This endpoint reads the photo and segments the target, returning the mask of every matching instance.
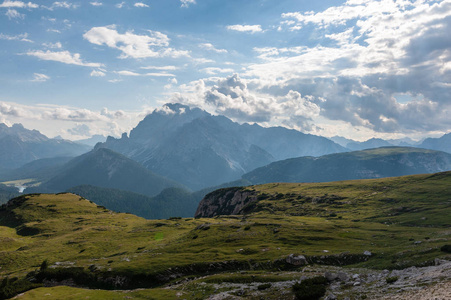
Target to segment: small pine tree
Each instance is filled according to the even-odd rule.
[[[46,270],[48,267],[48,262],[49,261],[45,260],[41,263],[40,270],[41,271]]]

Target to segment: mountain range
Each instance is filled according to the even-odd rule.
[[[105,143],[96,146],[110,149],[123,154],[140,163],[150,170],[156,173],[181,183],[194,190],[200,189],[239,179],[243,174],[277,160],[308,155],[317,156],[331,153],[344,152],[346,149],[323,137],[306,134],[280,127],[272,128],[265,128],[258,125],[238,124],[223,116],[214,116],[198,108],[192,108],[179,104],[166,104],[163,109],[157,110],[150,114],[131,131],[129,137],[125,134],[119,139],[109,137]]]
[[[149,196],[155,196],[166,188],[173,187],[183,187],[182,185],[158,175],[145,168],[138,163],[120,154],[108,149],[102,148],[98,148],[71,160],[59,168],[57,170],[50,179],[44,182],[39,186],[26,189],[25,193],[38,192],[63,192],[70,188],[81,185],[90,185],[107,188],[114,188],[137,193]]]
[[[66,140],[54,139],[50,139],[36,130],[30,130],[26,129],[20,124],[15,124],[10,127],[2,123],[0,125],[0,169],[6,170],[16,168],[34,160],[44,158],[49,158],[61,156],[78,156],[90,150],[89,146],[80,144]]]
[[[322,182],[357,179],[362,179],[379,178],[446,171],[451,170],[451,154],[439,151],[429,150],[411,147],[384,147],[373,149],[342,153],[332,154],[319,157],[303,157],[295,158],[274,162],[268,165],[254,170],[244,175],[242,178],[254,184],[260,184],[274,182]]]

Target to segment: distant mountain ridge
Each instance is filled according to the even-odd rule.
[[[36,159],[67,156],[75,156],[80,155],[90,150],[89,146],[79,144],[65,140],[50,139],[36,130],[30,130],[26,129],[20,124],[15,124],[10,127],[4,124],[0,124],[0,165],[2,168],[9,169],[17,168]]]
[[[36,192],[63,192],[70,188],[81,185],[90,185],[107,188],[114,188],[137,193],[149,196],[155,196],[166,188],[173,187],[178,187],[183,188],[183,185],[158,175],[145,168],[138,163],[120,154],[108,149],[103,148],[99,148],[71,160],[61,167],[57,173],[51,178],[38,187],[25,189],[25,193]]]
[[[451,133],[448,133],[438,138],[428,138],[426,139],[421,143],[419,147],[436,150],[440,151],[444,151],[450,153],[451,153]]]
[[[119,139],[109,137],[105,143],[96,146],[110,149],[123,154],[140,163],[150,170],[181,183],[194,190],[218,185],[238,179],[245,173],[274,161],[291,157],[310,155],[315,156],[346,151],[346,149],[323,137],[306,134],[280,127],[272,128],[264,128],[258,125],[238,124],[223,116],[214,116],[198,108],[193,108],[180,104],[165,104],[161,110],[156,110],[139,123],[130,133],[129,137],[125,134]]]
[[[439,151],[429,150],[411,147],[385,147],[344,153],[332,154],[319,157],[303,157],[295,158],[274,162],[268,165],[254,170],[242,176],[242,178],[254,184],[261,184],[275,182],[322,182],[346,180],[361,179],[367,179],[389,177],[418,174],[439,172],[451,170],[451,154]]]

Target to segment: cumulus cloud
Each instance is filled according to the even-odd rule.
[[[227,26],[227,29],[230,30],[235,31],[252,33],[263,32],[261,25],[241,25],[237,24],[239,25],[231,25]]]
[[[84,124],[76,124],[76,126],[67,130],[67,132],[71,134],[71,135],[82,136],[91,136],[90,129],[88,125]]]
[[[0,8],[38,8],[39,6],[40,5],[30,2],[26,3],[22,1],[13,1],[5,0],[4,2],[0,4]]]
[[[101,69],[97,70],[93,70],[90,74],[91,77],[102,77],[106,76],[105,70]]]
[[[14,105],[14,104],[4,102],[0,102],[0,114],[4,115],[5,116],[24,117],[28,114],[27,113],[22,107]]]
[[[75,9],[79,7],[80,6],[69,2],[63,1],[56,1],[58,2],[53,2],[53,4],[49,7],[47,7],[47,9],[52,10],[61,8],[66,9]]]
[[[139,3],[135,3],[134,6],[140,8],[147,8],[150,6],[146,4],[141,2],[137,2]]]
[[[89,3],[93,6],[101,6],[104,4],[102,2],[94,1],[95,2],[91,2]]]
[[[28,33],[21,34],[13,36],[8,35],[1,33],[0,34],[0,40],[8,40],[13,41],[13,40],[17,41],[21,41],[26,42],[33,43],[33,41],[29,39],[28,38]]]
[[[97,45],[105,45],[111,48],[117,49],[122,52],[120,58],[127,58],[129,57],[139,59],[139,58],[174,57],[189,56],[188,52],[169,48],[169,38],[161,32],[148,30],[146,35],[137,35],[130,31],[122,34],[117,31],[115,25],[100,27],[94,27],[84,34],[83,37],[90,42]]]
[[[315,122],[322,123],[329,129],[339,122],[344,122],[362,130],[369,130],[378,133],[412,133],[424,131],[448,131],[451,122],[444,117],[451,112],[451,105],[448,100],[451,93],[451,86],[446,84],[449,80],[451,73],[451,35],[451,1],[390,1],[350,0],[341,5],[316,12],[293,12],[282,14],[280,30],[287,29],[303,35],[315,28],[315,34],[310,36],[310,40],[305,42],[301,38],[299,44],[283,48],[276,47],[254,48],[262,62],[249,65],[241,76],[248,79],[248,83],[254,93],[285,94],[292,90],[313,96],[320,111],[319,116],[315,118]],[[409,101],[402,103],[395,98],[396,93],[410,94]]]
[[[37,82],[44,82],[50,79],[50,77],[44,74],[38,73],[34,73],[34,78],[30,81]]]
[[[55,61],[67,64],[71,64],[80,66],[91,67],[101,67],[103,64],[97,63],[84,62],[81,58],[79,53],[72,54],[68,51],[53,52],[49,50],[45,51],[46,52],[39,50],[30,51],[25,54],[31,56],[37,57],[42,60]]]
[[[286,94],[278,96],[273,96],[268,94],[256,92],[249,88],[246,80],[241,78],[236,74],[229,77],[215,80],[211,83],[207,84],[204,80],[197,81],[188,86],[182,86],[184,93],[174,93],[172,100],[175,102],[183,102],[192,105],[198,106],[218,114],[225,115],[239,122],[258,122],[264,124],[281,124],[293,128],[305,130],[309,130],[314,126],[310,123],[314,117],[318,116],[320,112],[320,108],[314,101],[314,97],[310,96],[303,96],[297,91],[290,90]]]
[[[142,119],[141,112],[127,112],[120,110],[111,110],[104,108],[99,111],[90,110],[74,107],[67,107],[47,104],[31,105],[26,105],[10,102],[6,102],[0,101],[0,119],[8,124],[21,123],[30,128],[37,129],[49,136],[63,135],[66,138],[72,138],[72,136],[88,136],[93,134],[112,135],[119,136],[123,132],[128,131],[135,126]]]
[[[8,18],[9,20],[16,19],[24,19],[25,15],[18,12],[17,10],[13,9],[8,9],[5,14]]]
[[[186,8],[190,6],[188,5],[195,4],[196,4],[196,1],[194,0],[180,0],[181,4],[181,8],[182,7]]]
[[[229,52],[225,49],[218,49],[214,47],[211,43],[201,43],[203,44],[199,44],[199,47],[206,50],[211,51],[218,53],[225,53]]]

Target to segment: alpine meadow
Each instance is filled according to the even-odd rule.
[[[85,1],[0,0],[0,299],[27,299],[286,300],[444,300],[451,299],[451,34],[451,0],[252,0],[164,0]]]

